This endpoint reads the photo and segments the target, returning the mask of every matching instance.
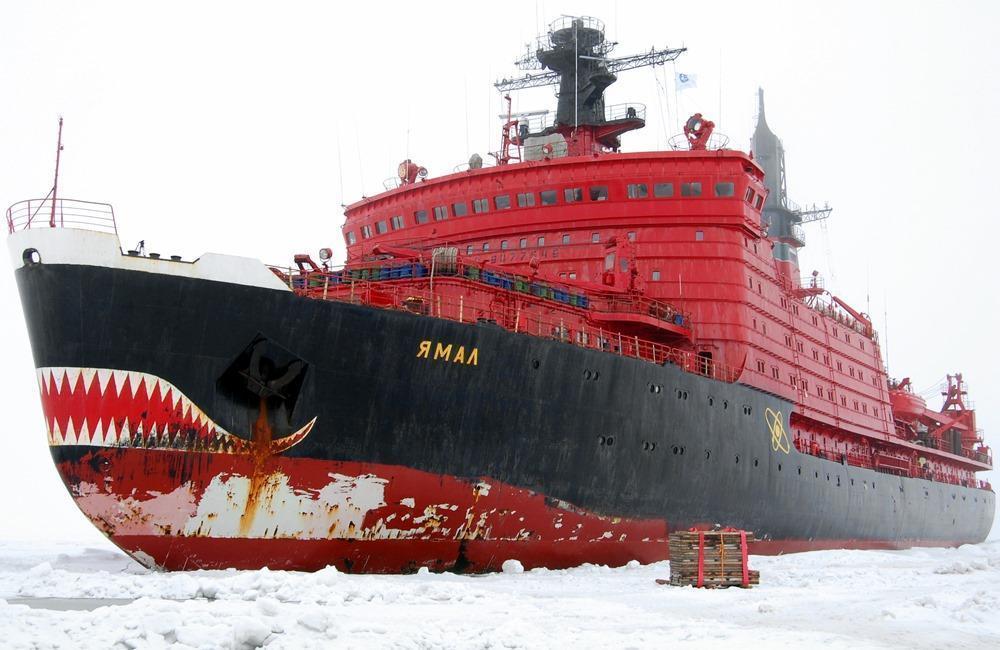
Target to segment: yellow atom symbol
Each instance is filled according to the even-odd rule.
[[[771,443],[774,451],[781,451],[787,454],[790,452],[790,444],[788,436],[783,426],[783,417],[780,411],[777,412],[767,407],[765,414],[766,421],[771,434]]]

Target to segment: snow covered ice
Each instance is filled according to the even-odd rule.
[[[421,573],[403,576],[348,575],[331,568],[314,573],[271,571],[204,571],[162,574],[144,569],[112,547],[81,548],[69,543],[0,542],[0,646],[7,648],[539,648],[787,647],[862,648],[1000,648],[1000,540],[956,549],[915,549],[904,551],[827,551],[772,557],[751,556],[751,566],[761,571],[761,586],[752,589],[702,590],[657,585],[654,580],[669,576],[669,563],[615,568],[587,565],[575,569],[518,571],[519,563],[511,562],[502,573],[484,576]],[[67,611],[27,606],[55,597],[70,599],[126,599],[88,611]]]

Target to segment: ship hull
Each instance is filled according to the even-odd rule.
[[[587,562],[612,564],[667,559],[666,535],[674,529],[720,525],[752,530],[759,540],[754,551],[771,553],[826,548],[899,548],[917,545],[953,545],[983,541],[993,523],[993,492],[888,475],[803,454],[789,444],[791,403],[742,385],[725,383],[680,370],[479,323],[464,323],[338,302],[307,299],[272,288],[91,265],[41,263],[16,270],[38,376],[53,458],[67,487],[84,513],[119,546],[147,565],[173,569],[236,567],[315,569],[328,565],[360,572],[401,572],[426,566],[436,570],[489,571],[514,558],[529,566],[565,567]]]

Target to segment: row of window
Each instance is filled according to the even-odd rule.
[[[558,204],[558,191],[553,189],[537,192],[525,192],[514,195],[518,208],[533,207],[537,205],[549,206]],[[392,230],[403,229],[406,225],[403,215],[395,215],[389,221],[377,220],[373,225],[362,225],[360,229],[362,239],[370,238],[375,234],[384,234]],[[452,216],[461,217],[469,214],[468,203],[458,202],[447,205],[433,206],[431,213],[435,221],[442,221]],[[643,199],[650,197],[649,184],[645,183],[627,184],[626,193],[628,199]],[[680,182],[680,195],[686,197],[697,197],[702,195],[702,181]],[[653,183],[652,196],[656,198],[666,198],[674,196],[674,182]],[[609,197],[608,186],[601,185],[587,187],[587,195],[590,201],[606,201]],[[714,183],[714,196],[719,197],[732,197],[735,192],[735,182],[726,181]],[[562,190],[565,204],[584,201],[584,188],[576,187]],[[486,198],[478,198],[471,201],[473,214],[489,213],[491,202]],[[512,208],[511,195],[505,194],[492,197],[495,210],[503,210]],[[426,209],[420,209],[413,212],[413,225],[428,224],[431,217]],[[756,209],[761,209],[763,197],[748,186],[745,201],[752,202],[756,196]],[[349,231],[344,234],[348,244],[353,246],[358,240],[353,231]]]

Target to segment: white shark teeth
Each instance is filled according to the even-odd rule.
[[[81,368],[64,368],[67,381],[67,384],[71,393],[75,391],[76,385],[81,373]]]
[[[85,393],[89,393],[94,379],[97,373],[96,369],[92,368],[85,368],[81,370],[81,375],[83,378],[83,390]]]
[[[95,446],[107,446],[105,442],[103,427],[100,419],[98,419],[91,433],[91,444]]]
[[[96,371],[100,389],[100,394],[103,396],[106,392],[107,386],[112,376],[113,372],[108,369],[98,369]]]

